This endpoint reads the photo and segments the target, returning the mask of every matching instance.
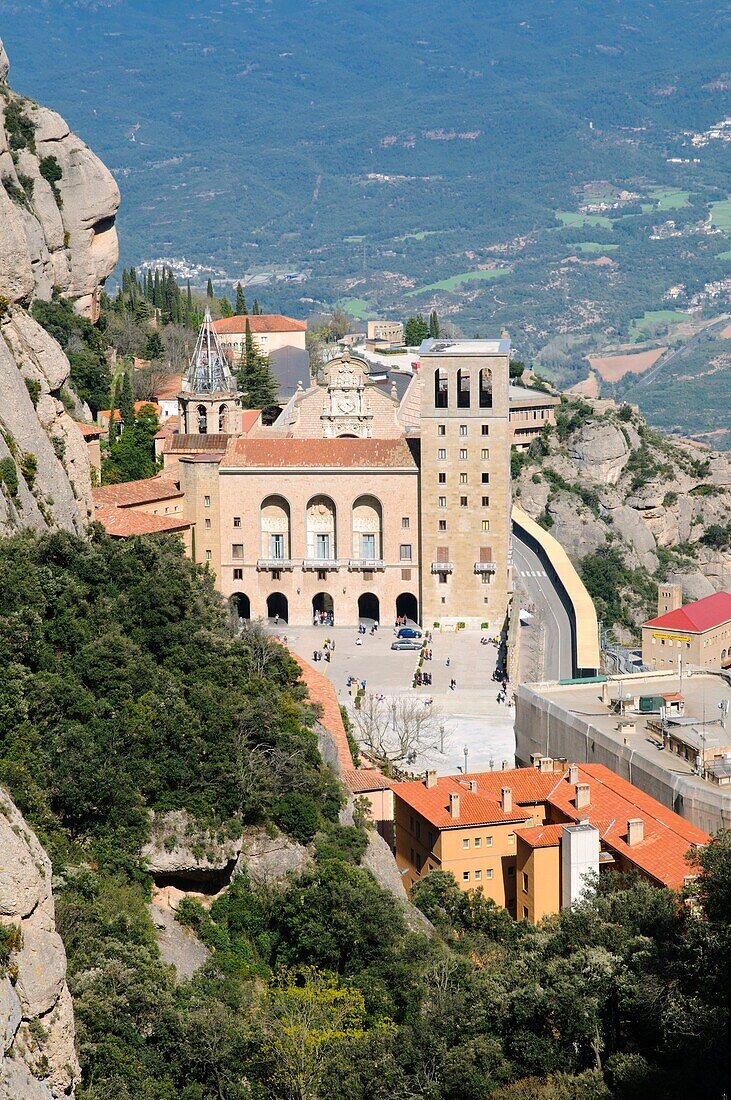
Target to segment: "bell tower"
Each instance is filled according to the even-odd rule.
[[[179,433],[184,434],[225,434],[236,435],[242,433],[243,394],[239,391],[213,325],[210,312],[207,308],[197,339],[195,349],[183,381],[182,390],[178,397]]]
[[[510,560],[511,489],[510,482],[509,371],[510,344],[508,340],[427,340],[420,349],[422,382],[420,503],[421,507],[422,623],[427,627],[436,622],[478,627],[486,622],[491,633],[501,632],[511,589]]]

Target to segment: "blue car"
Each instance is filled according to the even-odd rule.
[[[397,638],[402,639],[422,639],[422,632],[416,628],[405,627],[398,630]]]

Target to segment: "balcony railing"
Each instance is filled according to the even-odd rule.
[[[292,570],[294,567],[294,560],[282,558],[260,558],[257,562],[257,569],[260,571],[283,570]]]
[[[339,560],[332,558],[312,558],[303,560],[302,567],[305,570],[323,571],[330,570],[338,570],[341,564]]]
[[[474,562],[474,574],[494,574],[496,571],[496,563],[491,561],[489,562],[481,562]]]
[[[385,570],[385,561],[382,559],[368,559],[360,558],[358,559],[350,559],[348,563],[349,570],[354,571],[364,571]]]
[[[431,562],[431,574],[438,574],[443,573],[450,574],[453,572],[453,562]]]

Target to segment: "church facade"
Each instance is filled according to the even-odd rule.
[[[398,615],[426,626],[456,624],[499,632],[504,622],[511,586],[509,551],[510,507],[509,345],[507,341],[426,341],[421,350],[419,371],[397,380],[372,378],[367,362],[345,353],[326,364],[323,382],[298,389],[272,426],[237,424],[243,399],[230,375],[211,376],[207,366],[216,355],[206,337],[199,343],[181,395],[179,429],[165,457],[169,475],[180,482],[186,519],[192,524],[192,557],[211,569],[237,618],[270,618],[303,626],[324,613],[335,625],[353,625],[362,620],[392,622]],[[213,388],[210,402],[198,389],[201,376]]]

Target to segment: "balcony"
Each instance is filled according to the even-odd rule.
[[[257,560],[257,570],[262,571],[285,570],[291,571],[294,567],[294,563],[292,559],[278,558],[262,558]]]
[[[492,561],[486,562],[474,562],[474,574],[494,574],[496,571],[496,563]]]
[[[320,571],[335,571],[339,569],[341,564],[338,559],[326,558],[314,558],[310,559],[304,559],[302,565],[303,570]]]
[[[451,574],[453,571],[453,562],[431,562],[431,574]]]
[[[367,559],[362,558],[358,559],[350,559],[348,563],[348,569],[351,571],[381,571],[385,569],[385,561],[382,559]]]

